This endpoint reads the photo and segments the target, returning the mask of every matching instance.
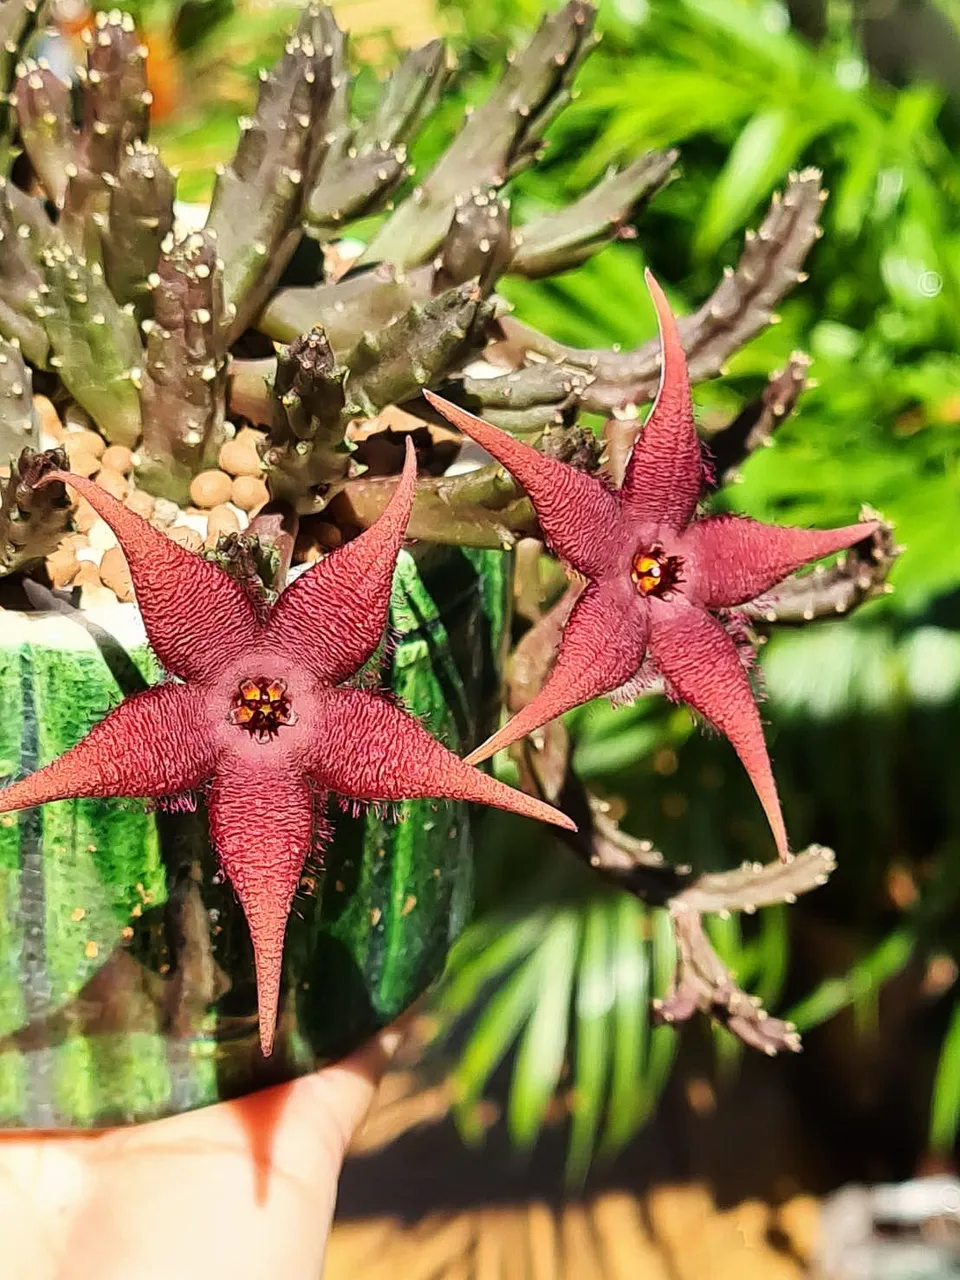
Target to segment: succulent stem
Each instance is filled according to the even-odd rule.
[[[649,152],[619,172],[612,172],[576,202],[559,211],[547,214],[518,228],[514,236],[514,251],[509,271],[532,278],[540,278],[561,273],[581,264],[614,240],[632,238],[635,233],[631,224],[660,188],[669,180],[679,153],[673,150],[665,152]]]
[[[832,566],[818,566],[808,573],[791,575],[766,595],[741,607],[740,611],[759,627],[803,625],[813,620],[846,615],[865,602],[892,589],[887,584],[887,578],[902,550],[896,543],[893,526],[887,522],[882,522],[873,534],[842,554]],[[861,515],[861,519],[878,519],[877,513],[865,508]]]
[[[370,118],[353,129],[349,125],[346,100],[350,83],[343,53],[343,38],[338,29],[339,41],[332,42],[338,85],[330,122],[333,139],[310,198],[306,214],[306,229],[312,237],[325,241],[335,237],[343,225],[379,211],[408,172],[406,142],[438,101],[447,73],[443,44],[438,39],[408,53],[384,84],[379,103]]]
[[[45,280],[42,303],[37,306],[37,313],[45,326],[52,350],[49,362],[79,405],[86,409],[109,442],[132,446],[141,434],[140,388],[142,381],[143,351],[133,314],[120,307],[107,286],[102,267],[54,241],[41,254]]]
[[[378,331],[368,331],[361,338],[349,359],[351,374],[348,390],[353,416],[372,416],[386,404],[400,404],[417,395],[422,388],[431,384],[469,350],[479,350],[485,342],[485,327],[492,313],[492,304],[484,302],[475,280],[451,288],[422,304],[415,302],[402,314]]]
[[[79,135],[72,122],[71,87],[56,75],[48,65],[29,59],[17,66],[17,78],[8,102],[16,109],[20,137],[33,169],[52,202],[59,208],[63,205],[71,166],[77,167]]]
[[[151,491],[182,502],[187,496],[193,475],[216,464],[218,452],[225,439],[226,358],[219,353],[224,319],[223,283],[216,243],[208,230],[191,234],[178,244],[168,245],[159,262],[153,294],[154,317],[143,325],[147,333],[146,374],[143,387],[144,431],[138,475]]]
[[[257,318],[257,328],[276,342],[288,343],[317,325],[322,326],[337,357],[345,356],[356,346],[365,332],[375,331],[394,320],[416,302],[425,302],[432,294],[433,268],[424,267],[408,272],[399,272],[388,264],[381,264],[373,268],[355,272],[336,282],[307,287],[294,287],[279,291]]]
[[[691,380],[696,382],[718,375],[727,358],[773,321],[773,306],[803,278],[800,268],[818,234],[822,196],[819,170],[809,169],[791,176],[783,196],[776,195],[758,231],[749,234],[737,268],[730,268],[716,289],[696,313],[679,319],[678,325],[687,355]],[[500,321],[505,341],[501,352],[519,364],[531,354],[588,372],[594,377],[581,402],[586,410],[603,413],[629,404],[649,402],[655,395],[659,378],[659,340],[655,338],[632,351],[572,349],[507,316]],[[497,392],[492,379],[489,394]]]
[[[707,438],[718,484],[728,483],[735,477],[737,469],[752,452],[768,443],[779,426],[793,410],[806,384],[810,358],[801,352],[794,352],[784,369],[772,373],[760,395],[747,403],[730,423],[709,434]]]
[[[224,293],[229,316],[222,349],[248,326],[266,301],[299,242],[304,204],[316,180],[326,147],[327,115],[334,92],[332,58],[315,38],[324,9],[312,2],[303,12],[297,30],[287,43],[284,55],[271,71],[262,73],[259,98],[254,116],[241,121],[241,136],[233,161],[218,173],[206,226],[214,234],[224,267]]]
[[[86,66],[76,68],[81,87],[81,119],[76,159],[67,169],[68,177],[59,227],[72,249],[93,259],[100,255],[96,227],[104,224],[111,193],[118,183],[122,156],[126,147],[147,135],[151,97],[146,78],[146,47],[140,42],[129,14],[113,11],[96,15],[94,31],[84,34],[88,49]]]
[[[143,319],[152,310],[150,277],[157,271],[163,241],[173,231],[175,182],[155,148],[136,140],[126,146],[120,160],[117,184],[111,187],[106,223],[103,232],[103,262],[107,281],[116,300],[122,304],[133,303],[138,318]]]
[[[18,343],[0,338],[0,466],[21,455],[24,449],[39,450],[39,423],[33,407],[31,373],[25,363]]]
[[[279,351],[271,394],[270,441],[265,457],[268,469],[268,482],[273,498],[295,500],[299,494],[328,485],[345,477],[348,471],[351,451],[345,442],[345,432],[349,417],[345,384],[349,370],[338,365],[322,330],[317,328]]]
[[[387,261],[404,267],[421,263],[434,256],[451,222],[458,201],[467,190],[497,187],[534,161],[546,127],[569,100],[572,82],[578,67],[597,41],[592,33],[595,11],[580,0],[571,0],[562,9],[544,18],[526,49],[518,54],[489,98],[470,115],[454,141],[438,161],[423,183],[395,210],[365,251],[361,263]]]
[[[56,482],[36,488],[37,481],[49,471],[67,469],[69,464],[65,453],[59,449],[42,452],[24,449],[12,467],[10,477],[0,481],[0,577],[28,567],[54,551],[67,528],[70,517],[70,504],[63,484]]]
[[[32,36],[44,23],[47,7],[46,0],[5,0],[0,6],[0,176],[7,177],[17,152],[13,144],[15,125],[13,106],[10,97],[13,91],[18,67],[24,52],[29,46]]]
[[[282,353],[274,383],[274,404],[270,415],[272,446],[267,453],[268,481],[273,496],[295,502],[298,494],[309,492],[320,498],[331,483],[345,476],[349,459],[342,443],[351,418],[371,418],[383,407],[412,399],[469,349],[482,347],[490,308],[473,281],[421,303],[416,303],[380,330],[365,333],[351,353],[346,368],[338,366],[326,335],[317,328]],[[313,373],[295,376],[296,361],[307,359]]]
[[[422,478],[419,482],[407,533],[410,538],[424,539],[443,544],[492,549],[511,549],[519,537],[536,533],[537,526],[531,505],[500,466],[492,465],[462,475]],[[368,528],[380,516],[399,482],[392,478],[358,479],[342,483],[330,502],[330,516],[338,522]],[[315,500],[311,505],[301,508],[301,514],[323,509],[327,502]]]
[[[475,192],[456,209],[434,265],[433,290],[437,292],[473,279],[486,295],[509,264],[512,252],[509,204],[492,190]]]
[[[34,201],[5,179],[0,178],[0,334],[19,343],[25,357],[38,368],[46,365],[49,348],[47,332],[38,312],[45,283],[39,256],[52,229],[48,222],[39,232],[34,217],[42,214],[42,209],[32,207]]]

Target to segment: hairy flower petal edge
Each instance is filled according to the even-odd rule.
[[[76,490],[115,532],[129,567],[137,601],[149,640],[163,667],[181,679],[208,682],[216,678],[224,663],[254,643],[259,629],[253,605],[238,582],[218,566],[173,541],[90,480],[68,472],[47,472],[40,484],[59,480]]]
[[[468,764],[476,764],[571,709],[623,685],[638,672],[642,664],[649,634],[649,620],[647,606],[619,582],[607,580],[602,585],[590,584],[577,602],[564,629],[563,640],[554,665],[541,690],[526,706],[466,758]]]
[[[193,790],[212,775],[216,762],[205,735],[197,730],[203,713],[199,691],[191,686],[167,683],[131,695],[111,711],[76,746],[27,777],[0,789],[0,812],[9,812],[72,797],[109,797],[156,798]]]
[[[592,576],[599,572],[612,554],[616,544],[619,525],[619,506],[617,496],[597,478],[546,455],[429,391],[423,392],[430,404],[459,430],[474,440],[512,474],[525,490],[534,504],[543,534],[556,553],[579,572]]]
[[[733,607],[759,597],[803,565],[854,545],[872,536],[880,524],[874,520],[831,530],[811,530],[763,524],[745,517],[721,515],[700,520],[691,525],[683,540],[690,545],[696,567],[696,595],[704,607],[715,609]]]
[[[772,830],[781,859],[789,857],[789,844],[754,693],[736,645],[718,621],[702,610],[684,601],[656,600],[651,609],[650,649],[654,662],[678,696],[696,710],[728,738],[740,758],[754,786]]]
[[[267,621],[264,634],[265,643],[287,652],[320,679],[336,685],[348,677],[369,659],[386,630],[394,569],[414,501],[416,482],[416,453],[408,435],[403,471],[392,497],[378,520],[364,533],[314,565],[282,592]]]
[[[419,797],[479,802],[575,831],[575,823],[559,810],[500,781],[471,766],[430,735],[415,717],[378,693],[352,690],[331,690],[324,698],[318,717],[318,738],[338,738],[349,730],[357,738],[357,751],[332,761],[319,753],[313,762],[303,762],[319,786],[348,796],[373,801],[394,801]]]
[[[674,531],[682,530],[694,515],[703,488],[703,456],[694,418],[686,359],[676,322],[662,289],[648,269],[645,280],[655,307],[661,342],[661,378],[657,397],[628,462],[620,495],[623,517],[639,524],[663,526]]]
[[[252,788],[246,771],[224,762],[214,779],[207,800],[212,841],[221,864],[236,893],[246,918],[253,946],[257,983],[260,1042],[264,1057],[272,1052],[275,1037],[287,921],[307,856],[321,845],[325,827],[315,821],[313,790],[306,779],[281,768],[261,771],[256,788]]]

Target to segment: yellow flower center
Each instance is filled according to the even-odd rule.
[[[248,731],[262,743],[277,735],[281,726],[294,724],[297,718],[290,705],[285,682],[279,679],[247,678],[241,682],[234,697],[230,717],[232,723]]]
[[[681,580],[682,561],[680,557],[666,555],[658,545],[639,552],[633,558],[631,570],[631,578],[638,592],[644,596],[666,596]]]

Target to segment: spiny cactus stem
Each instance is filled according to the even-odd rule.
[[[272,387],[276,373],[277,361],[273,356],[260,359],[233,359],[229,362],[227,395],[229,408],[233,415],[247,420],[256,425],[267,425],[271,422],[273,402]]]
[[[368,417],[388,404],[400,404],[412,398],[460,359],[481,349],[485,341],[487,325],[493,314],[493,304],[484,301],[477,281],[470,280],[444,292],[422,304],[413,303],[408,310],[379,330],[365,334],[350,357],[349,396]]]
[[[101,266],[71,252],[65,245],[51,244],[41,255],[48,292],[44,295],[50,304],[39,308],[53,352],[50,363],[78,403],[89,412],[108,441],[132,447],[142,431],[140,393],[143,377],[143,351],[134,316],[119,306],[107,286]]]
[[[317,25],[326,23],[324,7],[312,3],[305,8],[278,64],[262,76],[256,112],[245,124],[231,164],[219,170],[206,225],[215,234],[224,267],[224,297],[234,316],[224,334],[224,351],[262,309],[301,238],[301,220],[307,198],[315,182],[328,144],[327,116],[335,93],[333,58],[315,38]]]
[[[588,395],[593,378],[584,370],[550,362],[546,362],[493,378],[465,375],[451,383],[445,390],[451,398],[478,415],[513,434],[522,435],[538,434],[550,426],[570,422]]]
[[[112,292],[121,304],[133,302],[139,320],[151,315],[153,309],[149,281],[157,269],[163,242],[172,233],[175,181],[155,149],[135,140],[124,149],[120,160],[117,183],[111,187],[105,225],[102,230],[104,270]]]
[[[37,481],[50,470],[68,470],[69,463],[62,449],[40,452],[24,449],[13,466],[9,478],[0,481],[0,577],[27,567],[55,550],[67,527],[70,516],[70,504],[64,486],[57,482],[36,489]]]
[[[708,435],[707,439],[718,484],[733,482],[739,465],[754,451],[770,443],[776,430],[795,408],[806,384],[811,359],[802,352],[794,352],[786,366],[772,374],[760,395],[747,403],[731,422]]]
[[[0,173],[8,174],[17,153],[13,148],[14,118],[13,104],[9,102],[8,96],[14,85],[15,70],[34,32],[42,27],[46,18],[47,0],[4,0],[0,5]]]
[[[421,185],[391,215],[361,257],[363,263],[390,261],[407,267],[428,260],[436,252],[448,228],[459,196],[475,186],[496,186],[535,160],[544,129],[569,99],[571,83],[579,65],[595,44],[592,32],[595,10],[580,0],[570,0],[563,8],[545,18],[526,48],[513,59],[501,83],[472,115]]]
[[[486,191],[478,189],[456,209],[434,266],[435,272],[433,288],[436,293],[474,278],[483,292],[488,294],[509,262],[512,254],[509,202],[499,197],[494,190]]]
[[[306,230],[321,242],[333,238],[341,225],[380,210],[409,170],[405,143],[437,102],[447,75],[442,41],[436,40],[408,53],[382,87],[380,102],[372,115],[355,129],[350,128],[348,102],[350,79],[344,57],[344,38],[331,17],[328,32],[337,86],[327,120],[333,139],[309,201]]]
[[[768,1015],[757,997],[751,997],[741,990],[707,938],[702,921],[702,913],[752,912],[765,905],[795,901],[797,897],[824,884],[836,865],[832,850],[813,845],[803,853],[772,864],[746,864],[734,871],[702,874],[668,901],[677,945],[677,968],[672,988],[663,1000],[655,1002],[655,1012],[661,1021],[673,1023],[687,1019],[699,1010],[718,1020],[745,1043],[772,1056],[782,1051],[800,1051],[800,1039],[793,1024]]]
[[[749,235],[737,268],[731,268],[699,311],[677,321],[688,359],[691,380],[697,382],[718,375],[726,359],[774,319],[773,306],[804,277],[800,267],[818,235],[822,195],[819,170],[809,169],[792,176],[782,197],[776,196],[758,231]],[[501,352],[520,365],[528,353],[590,372],[594,379],[583,398],[584,409],[604,413],[631,403],[646,403],[654,398],[659,379],[659,341],[655,338],[630,352],[571,348],[551,339],[507,315],[499,321],[504,339]]]
[[[152,491],[177,501],[186,499],[193,475],[214,465],[225,436],[226,361],[219,353],[224,321],[223,283],[216,242],[208,230],[190,234],[174,245],[170,236],[159,261],[153,296],[155,318],[143,325],[147,333],[146,376],[143,389],[144,430],[138,474],[146,479]]]
[[[428,301],[432,293],[433,268],[429,266],[406,272],[398,272],[388,264],[380,264],[372,270],[352,275],[341,281],[310,287],[297,287],[281,290],[267,305],[258,317],[257,329],[276,342],[289,343],[317,324],[321,324],[338,358],[346,358],[366,332],[374,332],[396,319],[415,303]]]
[[[0,334],[19,343],[26,358],[39,367],[45,367],[49,350],[49,341],[40,311],[42,294],[46,286],[39,258],[45,241],[43,230],[32,224],[32,200],[6,179],[0,178]],[[39,209],[47,230],[52,231],[43,211]]]
[[[741,607],[741,612],[762,631],[773,626],[800,626],[815,620],[847,615],[866,601],[893,589],[886,581],[902,549],[896,542],[893,525],[883,521],[874,534],[841,555],[833,565],[815,567],[811,572],[791,575],[768,594]],[[864,508],[861,519],[883,519],[869,508]]]
[[[632,222],[672,175],[679,153],[672,151],[647,153],[621,171],[611,173],[576,202],[557,212],[548,214],[518,228],[514,235],[514,250],[508,270],[534,279],[555,275],[580,265],[612,241],[633,236]]]
[[[491,465],[463,475],[420,479],[407,533],[409,537],[443,544],[492,549],[511,549],[520,536],[536,534],[537,524],[531,505],[500,467]],[[329,516],[337,522],[367,528],[381,515],[396,486],[396,479],[363,478],[343,483],[329,505]],[[301,514],[325,509],[326,500],[316,500],[301,508]]]
[[[836,863],[831,851],[816,845],[783,863],[747,864],[733,871],[694,876],[689,866],[672,867],[652,843],[623,833],[610,815],[610,804],[591,795],[572,771],[568,771],[556,801],[579,822],[580,831],[560,838],[602,877],[645,902],[669,909],[676,945],[676,970],[669,993],[653,1003],[655,1015],[661,1022],[674,1023],[689,1019],[697,1010],[713,1018],[748,1045],[771,1055],[800,1049],[800,1039],[793,1024],[768,1015],[760,1000],[742,990],[719,958],[703,928],[703,913],[753,912],[764,906],[793,900],[826,882]]]
[[[19,456],[25,448],[39,449],[39,421],[33,406],[31,372],[24,360],[19,344],[0,338],[0,465],[6,465],[9,460]]]
[[[345,387],[349,374],[348,368],[339,366],[322,328],[316,327],[287,346],[278,349],[277,366],[271,389],[270,439],[264,457],[268,470],[267,479],[272,496],[293,504],[302,493],[309,491],[328,491],[330,485],[341,480],[349,473],[352,449],[345,439],[346,428],[358,407],[348,400]]]
[[[28,59],[17,66],[17,80],[9,99],[10,105],[16,109],[21,139],[28,157],[48,196],[58,208],[62,206],[67,189],[70,169],[77,167],[80,136],[72,124],[71,86],[59,78],[46,64]]]

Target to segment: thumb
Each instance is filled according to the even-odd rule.
[[[114,1134],[96,1156],[96,1190],[70,1240],[71,1280],[126,1280],[133,1273],[141,1280],[206,1280],[210,1275],[229,1274],[232,1280],[262,1280],[263,1275],[280,1275],[286,1280],[315,1280],[320,1273],[335,1203],[340,1168],[351,1137],[368,1110],[380,1078],[403,1033],[393,1027],[343,1061],[321,1071],[241,1099]]]

